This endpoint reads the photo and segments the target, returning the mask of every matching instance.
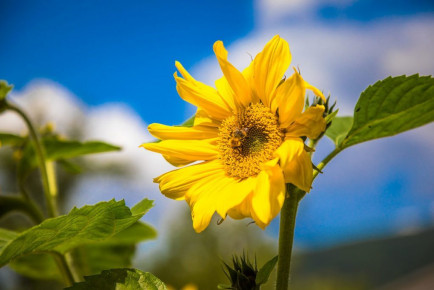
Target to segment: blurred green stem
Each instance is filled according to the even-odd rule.
[[[52,181],[51,183],[48,170],[47,172],[45,151],[38,133],[35,129],[30,120],[24,112],[18,107],[7,102],[7,103],[5,108],[15,112],[22,117],[28,128],[32,142],[33,142],[37,157],[39,167],[41,175],[47,207],[49,217],[54,217],[58,215],[55,197],[56,198],[54,189],[52,186]]]
[[[292,253],[294,233],[297,210],[299,201],[298,196],[298,190],[293,186],[289,184],[286,185],[287,196],[282,207],[280,215],[279,242],[278,258],[277,277],[276,289],[281,290],[289,289],[290,266]]]
[[[50,252],[54,258],[57,264],[67,286],[72,286],[74,283],[75,282],[73,274],[71,271],[69,266],[65,258],[65,256],[57,252]]]
[[[0,205],[2,201],[6,206],[0,206],[0,216],[6,214],[7,212],[15,210],[20,211],[26,214],[37,224],[41,223],[44,219],[43,215],[40,210],[32,200],[28,199],[18,196],[8,196],[4,195],[6,196],[1,196],[0,201]]]

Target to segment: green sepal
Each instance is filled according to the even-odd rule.
[[[268,280],[270,275],[274,269],[276,265],[278,260],[278,256],[276,256],[264,264],[264,266],[258,271],[255,282],[256,282],[257,285],[265,284]]]

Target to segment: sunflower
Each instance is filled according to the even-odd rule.
[[[311,90],[315,95],[324,99],[323,94],[316,88],[307,83],[296,70],[292,76],[285,80],[284,75],[290,64],[291,58],[288,42],[276,35],[254,59],[246,69],[240,72],[227,59],[228,54],[221,41],[215,42],[213,48],[223,74],[215,83],[216,89],[194,79],[179,62],[174,63],[182,77],[175,72],[176,87],[181,98],[197,107],[193,126],[187,127],[152,124],[148,127],[149,132],[162,142],[141,144],[144,148],[162,154],[166,160],[175,166],[182,168],[168,172],[154,179],[163,194],[169,198],[186,201],[190,206],[194,229],[199,233],[208,226],[215,211],[224,219],[229,216],[235,219],[252,218],[258,226],[264,229],[279,212],[286,197],[286,183],[291,183],[306,192],[310,190],[313,177],[313,169],[310,156],[304,143],[305,138],[316,139],[325,129],[324,106],[320,105],[309,107],[303,112],[306,90]]]

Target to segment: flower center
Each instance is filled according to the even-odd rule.
[[[220,159],[222,160],[228,175],[233,177],[244,178],[257,175],[261,170],[261,164],[271,159],[275,150],[279,147],[283,140],[284,133],[279,129],[277,116],[271,113],[269,109],[261,103],[252,104],[244,110],[233,116],[226,118],[219,129],[219,137],[218,146],[220,153]]]

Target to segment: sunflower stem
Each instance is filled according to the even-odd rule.
[[[286,190],[287,194],[280,215],[279,242],[278,257],[277,278],[276,289],[281,290],[289,289],[290,268],[295,226],[297,210],[299,201],[298,196],[298,192],[294,186],[287,184]]]

